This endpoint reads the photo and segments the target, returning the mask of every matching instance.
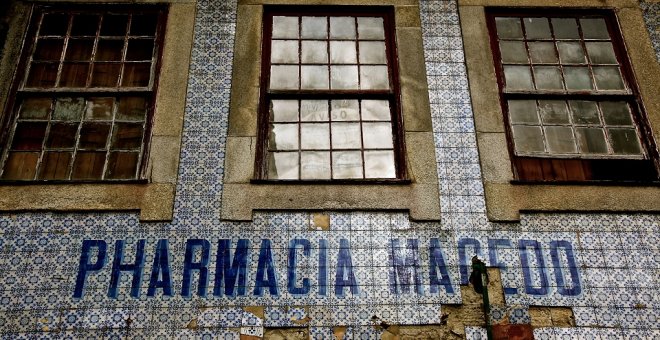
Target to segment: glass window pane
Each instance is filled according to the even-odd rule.
[[[390,111],[389,102],[385,100],[362,100],[361,104],[362,106],[362,120],[384,120],[388,121],[391,120],[391,115]]]
[[[301,89],[329,89],[328,72],[328,66],[314,66],[302,65],[301,68]]]
[[[70,98],[64,97],[56,99],[55,109],[53,113],[52,119],[57,120],[75,121],[79,121],[85,107],[85,100],[82,98]]]
[[[605,123],[608,125],[633,125],[631,114],[627,102],[601,102],[600,104],[604,119]]]
[[[74,15],[71,33],[72,36],[95,36],[98,29],[100,16],[96,15],[78,14],[80,15]]]
[[[523,36],[521,23],[519,18],[505,18],[499,17],[495,18],[498,36],[502,39],[522,39]]]
[[[91,86],[94,87],[116,87],[117,85],[121,68],[121,65],[117,63],[95,63],[93,67]]]
[[[332,161],[333,179],[340,179],[363,178],[362,171],[362,156],[360,151],[340,151],[332,153]]]
[[[545,129],[545,134],[548,148],[548,152],[553,153],[576,153],[577,149],[574,138],[572,128],[568,127],[548,126]]]
[[[364,151],[365,173],[365,178],[396,178],[396,172],[394,164],[394,151]]]
[[[330,39],[355,39],[356,35],[355,18],[351,17],[330,17]]]
[[[110,132],[111,124],[89,123],[84,123],[81,128],[78,147],[81,149],[105,149],[107,144],[108,136]]]
[[[88,180],[101,179],[102,175],[106,156],[106,152],[82,151],[76,153],[72,171],[71,178],[75,180]]]
[[[21,105],[19,117],[21,119],[47,119],[51,108],[52,102],[52,98],[27,98],[23,100]]]
[[[608,154],[607,144],[605,138],[604,131],[600,128],[577,128],[576,130],[580,151],[581,153],[596,154]]]
[[[157,14],[146,14],[142,15],[133,15],[132,18],[130,30],[130,36],[154,36],[156,31],[157,21]]]
[[[551,35],[549,23],[547,18],[523,18],[523,22],[525,26],[525,31],[527,39],[550,39]]]
[[[279,38],[290,39],[297,39],[299,31],[298,22],[298,17],[294,17],[274,16],[273,21],[272,38],[275,39]]]
[[[63,63],[59,86],[62,87],[85,87],[89,71],[89,63]]]
[[[526,153],[543,152],[546,150],[544,149],[543,136],[540,127],[536,127],[517,125],[512,126],[515,148],[517,152]]]
[[[592,79],[588,67],[564,67],[564,76],[566,83],[566,88],[569,90],[589,90],[593,89]]]
[[[361,149],[361,139],[360,124],[358,123],[332,123],[332,145],[333,149]]]
[[[360,119],[359,110],[359,105],[358,100],[331,100],[331,119],[334,121],[357,121]]]
[[[393,148],[393,144],[392,127],[391,123],[387,122],[377,123],[363,123],[363,133],[364,147],[365,149],[374,148]]]
[[[387,64],[386,51],[384,42],[362,41],[359,44],[359,52],[360,50],[359,62],[362,64]]]
[[[37,179],[50,180],[63,180],[68,179],[68,172],[72,156],[72,152],[44,152]]]
[[[580,38],[576,21],[574,18],[552,18],[551,20],[554,33],[556,39],[578,39]]]
[[[15,129],[13,139],[11,146],[11,150],[41,150],[44,140],[47,124],[46,122],[18,122]]]
[[[532,100],[508,100],[509,116],[512,124],[520,123],[537,124],[539,123],[539,119],[537,111],[536,101]]]
[[[625,89],[622,77],[618,67],[598,66],[600,67],[593,67],[593,69],[596,85],[599,90],[621,90]]]
[[[328,100],[301,100],[301,121],[329,121],[328,106]]]
[[[268,179],[298,179],[299,167],[298,152],[270,152],[268,155]]]
[[[124,70],[122,79],[121,84],[122,87],[145,87],[149,86],[150,79],[151,65],[150,63],[132,63],[124,65]]]
[[[574,124],[600,124],[600,120],[598,112],[598,108],[596,102],[588,101],[569,101],[569,105],[571,110],[573,121]]]
[[[500,44],[501,57],[503,63],[528,63],[527,51],[524,42],[520,41],[501,41]]]
[[[270,120],[277,122],[294,122],[298,121],[298,100],[272,100],[270,103]]]
[[[358,89],[358,70],[357,66],[331,66],[331,89]]]
[[[46,63],[38,63],[32,62],[30,68],[29,75],[26,83],[26,87],[50,87],[54,86],[57,76],[58,68],[58,64]]]
[[[388,69],[387,66],[360,66],[360,89],[388,89],[389,87]]]
[[[33,56],[33,60],[52,61],[59,61],[62,53],[64,41],[63,39],[39,39],[36,45],[35,50]]]
[[[542,120],[544,124],[569,124],[568,110],[565,101],[557,100],[539,100],[539,109]]]
[[[271,63],[298,64],[298,58],[299,54],[298,50],[299,44],[297,40],[273,40],[271,46],[272,44],[271,53]]]
[[[322,150],[330,149],[330,138],[329,123],[302,123],[301,126],[301,139],[300,143],[301,145],[301,149],[309,150],[310,149],[324,149]]]
[[[384,25],[383,18],[375,17],[357,17],[358,27],[358,31],[359,39],[384,39]]]
[[[140,121],[144,121],[147,113],[147,100],[143,97],[123,97],[119,99],[119,103],[117,112],[116,116],[116,120]]]
[[[154,41],[151,39],[130,39],[128,43],[126,55],[126,60],[133,61],[144,61],[151,60],[153,55],[154,45]]]
[[[88,98],[86,105],[85,114],[85,119],[94,120],[112,120],[113,109],[114,105],[114,98],[102,97],[98,97],[96,98]]]
[[[94,39],[69,39],[67,46],[67,50],[65,56],[65,60],[70,61],[87,61],[91,60],[94,43]]]
[[[330,152],[301,152],[301,179],[331,179],[330,162]]]
[[[46,143],[46,148],[53,149],[70,149],[74,147],[76,142],[76,137],[79,124],[77,123],[59,123],[51,122],[51,126]]]
[[[123,52],[124,42],[123,40],[111,40],[103,39],[98,41],[97,50],[95,56],[95,61],[121,61]]]
[[[271,150],[298,150],[298,124],[271,124],[269,132],[269,139],[268,148]]]
[[[2,179],[11,180],[32,180],[35,176],[37,163],[40,155],[40,152],[9,152],[3,170]]]
[[[131,179],[136,178],[136,174],[139,157],[139,153],[135,152],[110,152],[108,159],[108,163],[106,171],[106,179]]]
[[[39,35],[43,36],[52,35],[65,35],[68,28],[69,18],[68,14],[53,13],[44,15],[41,25]]]
[[[563,87],[560,69],[558,67],[544,66],[533,66],[535,76],[536,84],[537,89],[563,89]]]
[[[327,17],[302,17],[302,30],[301,34],[303,39],[327,39],[328,35],[327,28]]]
[[[613,151],[616,154],[642,154],[641,146],[635,130],[633,129],[623,129],[613,128],[608,130],[608,132],[610,139]]]
[[[528,45],[532,62],[533,63],[557,63],[558,59],[555,51],[555,47],[554,43],[550,42],[529,42]]]
[[[353,41],[330,41],[330,61],[332,64],[357,63],[357,56],[356,43]]]
[[[270,83],[270,89],[299,89],[299,70],[298,66],[271,66]]]
[[[586,61],[584,51],[581,44],[578,42],[557,42],[557,46],[559,53],[560,59],[562,64],[584,64]]]
[[[302,46],[301,57],[302,63],[328,63],[328,59],[327,42],[323,41],[302,41]]]
[[[584,39],[609,39],[609,35],[606,24],[604,19],[598,18],[584,18],[579,20],[582,27]]]
[[[141,149],[142,143],[143,127],[141,123],[116,123],[113,128],[111,148],[115,150],[118,149]]]
[[[529,67],[525,66],[504,66],[504,70],[506,85],[507,90],[520,90],[533,89],[532,79]]]
[[[593,64],[617,64],[618,62],[611,42],[586,42],[585,45],[590,59]]]
[[[100,34],[102,36],[123,36],[126,34],[128,19],[128,15],[117,15],[107,14],[103,16]]]

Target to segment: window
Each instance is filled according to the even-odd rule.
[[[517,179],[529,181],[642,180],[654,180],[658,177],[654,163],[657,157],[649,130],[615,18],[610,12],[597,10],[564,12],[491,9],[487,13],[502,107],[504,112],[514,173]]]
[[[141,179],[145,167],[159,63],[159,47],[163,37],[164,11],[155,7],[116,7],[101,10],[37,7],[28,32],[28,39],[13,90],[16,95],[5,113],[1,179],[6,180],[29,181],[114,181]]]
[[[255,171],[257,179],[272,180],[393,180],[405,178],[401,121],[398,103],[398,76],[393,38],[393,8],[345,8],[309,7],[303,14],[298,6],[295,13],[288,7],[265,7],[263,54],[260,107],[260,138]]]

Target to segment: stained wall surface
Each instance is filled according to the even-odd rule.
[[[271,211],[256,213],[251,223],[226,222],[220,219],[237,3],[226,1],[199,0],[198,4],[173,221],[169,223],[141,223],[136,213],[86,213],[25,212],[0,215],[0,333],[4,338],[61,337],[173,337],[238,339],[240,334],[262,336],[266,328],[303,327],[313,339],[330,339],[341,325],[346,338],[379,339],[384,331],[373,322],[404,325],[440,324],[443,306],[465,303],[460,285],[468,282],[470,258],[476,254],[492,267],[499,267],[507,305],[492,309],[494,322],[506,317],[511,324],[530,324],[530,307],[572,307],[575,327],[535,327],[535,338],[659,338],[660,216],[652,214],[556,213],[522,213],[520,223],[491,223],[487,217],[456,1],[420,1],[425,63],[432,114],[442,219],[437,223],[413,223],[405,212],[289,212]],[[658,26],[659,3],[642,3],[648,27],[660,57]],[[467,327],[463,336],[472,339],[486,338],[484,327]]]

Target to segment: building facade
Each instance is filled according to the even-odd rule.
[[[0,67],[2,115],[0,194],[0,332],[3,338],[296,338],[303,339],[486,338],[488,329],[497,338],[654,339],[660,337],[656,288],[660,282],[660,191],[658,187],[660,116],[660,2],[629,0],[594,1],[396,0],[375,1],[323,0],[18,1],[1,4],[4,45]],[[487,317],[471,276],[473,255],[488,266],[489,310]]]

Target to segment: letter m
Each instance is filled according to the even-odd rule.
[[[414,290],[418,295],[423,293],[423,289],[419,270],[420,266],[418,240],[416,239],[408,239],[405,248],[400,246],[400,239],[391,239],[389,256],[390,272],[389,279],[390,287],[392,294],[409,293],[414,285]]]
[[[247,266],[247,259],[249,242],[246,238],[238,240],[234,255],[233,262],[230,258],[230,250],[231,240],[227,239],[220,239],[216,259],[215,283],[213,292],[214,296],[222,296],[223,278],[224,280],[224,294],[228,296],[234,296],[236,286],[237,294],[242,296],[246,294]]]

